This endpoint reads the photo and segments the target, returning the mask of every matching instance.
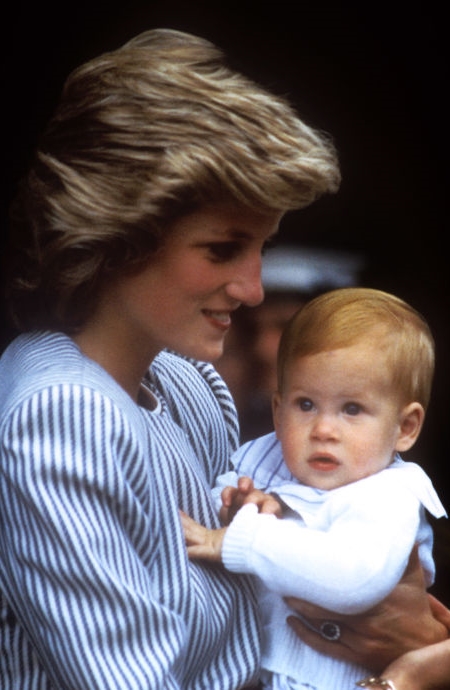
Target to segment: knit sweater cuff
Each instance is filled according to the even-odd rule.
[[[277,519],[274,515],[261,515],[256,504],[247,504],[240,509],[228,527],[224,539],[222,549],[222,561],[227,569],[233,572],[248,573],[253,573],[252,560],[252,547],[255,541],[257,531],[263,527],[262,523],[266,520]]]

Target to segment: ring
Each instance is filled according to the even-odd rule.
[[[385,688],[389,690],[396,690],[394,683],[390,680],[379,677],[368,677],[356,683],[357,686],[370,688],[371,687],[378,687]]]
[[[341,631],[340,627],[337,623],[330,621],[324,621],[320,626],[320,635],[325,639],[331,641],[335,641],[339,640],[341,635]]]

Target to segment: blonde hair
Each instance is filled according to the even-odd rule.
[[[285,100],[275,96],[227,66],[219,49],[205,39],[168,29],[146,31],[118,49],[95,58],[74,71],[67,80],[58,107],[42,137],[34,161],[18,199],[16,233],[18,247],[24,248],[14,266],[11,300],[16,321],[21,327],[62,327],[68,331],[82,323],[96,299],[100,284],[114,271],[141,264],[159,247],[172,220],[205,205],[222,203],[240,205],[261,212],[286,211],[307,206],[325,192],[335,192],[341,182],[336,153],[330,138],[303,123]]]
[[[387,353],[387,364],[392,375],[392,386],[404,403],[419,401],[426,410],[429,401],[434,371],[434,340],[428,325],[422,315],[411,306],[396,296],[379,290],[355,287],[333,290],[319,296],[304,305],[292,318],[283,332],[278,351],[278,388],[282,391],[288,366],[300,357],[350,346],[367,337],[372,338],[376,331],[377,340]]]

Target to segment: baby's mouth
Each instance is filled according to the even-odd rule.
[[[309,459],[308,463],[312,468],[323,471],[330,471],[336,468],[340,464],[336,458],[330,455],[324,455],[316,454]]]

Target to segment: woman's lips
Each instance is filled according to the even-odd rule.
[[[231,316],[229,311],[216,311],[205,309],[204,308],[203,312],[208,319],[217,327],[223,330],[227,330],[231,325]]]

